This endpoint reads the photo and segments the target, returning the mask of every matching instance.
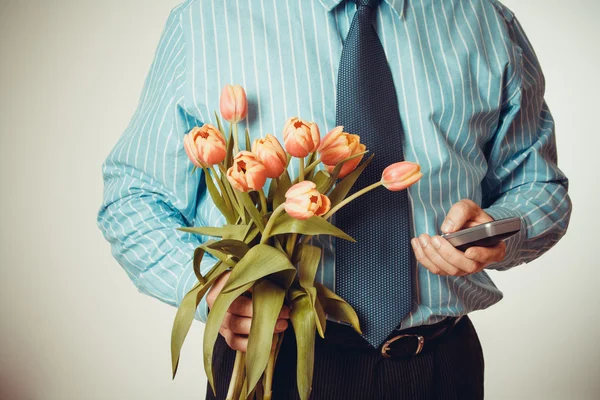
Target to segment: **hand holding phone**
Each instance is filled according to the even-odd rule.
[[[478,246],[483,247],[489,247],[494,246],[501,241],[506,239],[520,231],[521,227],[521,219],[517,217],[487,222],[473,227],[441,235],[445,239],[456,248],[461,251],[465,251],[470,247]]]

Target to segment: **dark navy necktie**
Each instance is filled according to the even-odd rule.
[[[363,195],[336,213],[335,224],[356,239],[356,244],[339,239],[336,243],[336,292],[355,309],[359,317],[364,338],[374,347],[378,347],[410,311],[412,295],[409,205],[407,191],[391,192],[382,187]],[[376,156],[359,178],[352,192],[378,181],[384,168],[393,163],[404,160],[402,144],[402,129],[397,98],[391,72],[383,48],[372,23],[379,0],[356,0],[357,8],[342,51],[337,86],[336,124],[344,126],[344,131],[360,135],[361,141]]]

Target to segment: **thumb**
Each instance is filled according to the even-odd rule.
[[[469,199],[464,199],[454,204],[449,211],[441,227],[441,231],[444,233],[451,233],[460,230],[467,222],[476,217],[480,209],[478,205]]]

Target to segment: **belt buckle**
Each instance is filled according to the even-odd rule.
[[[393,342],[406,337],[415,337],[417,340],[417,347],[413,355],[418,355],[422,350],[424,346],[424,337],[420,335],[414,334],[403,334],[394,337],[386,341],[383,345],[381,351],[383,357],[388,358],[393,357],[387,351],[391,349],[390,346]]]

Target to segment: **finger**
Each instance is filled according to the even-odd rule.
[[[441,227],[441,231],[444,233],[454,232],[462,228],[466,222],[476,216],[480,207],[470,199],[464,199],[452,205]]]
[[[506,254],[506,246],[505,242],[501,242],[496,245],[491,247],[471,247],[465,252],[465,256],[469,259],[477,262],[486,266],[492,263],[501,261],[505,258]]]
[[[435,236],[431,238],[431,245],[436,248],[441,257],[447,262],[460,270],[456,275],[461,276],[477,272],[481,267],[479,263],[466,257],[464,253],[453,246],[445,239],[439,236]]]
[[[252,299],[248,297],[244,296],[240,296],[234,300],[229,307],[228,312],[237,315],[247,317],[252,317]]]
[[[462,271],[442,257],[438,250],[438,246],[436,246],[436,242],[431,238],[427,235],[424,234],[419,237],[419,241],[422,249],[426,256],[439,268],[449,275],[455,276],[461,273]]]
[[[252,318],[248,317],[244,317],[228,313],[224,319],[223,324],[230,330],[235,334],[248,335],[250,331],[252,320]]]
[[[448,275],[433,263],[424,252],[417,238],[413,238],[411,241],[411,244],[415,253],[415,256],[418,262],[431,272],[435,274],[442,275]]]
[[[229,330],[225,328],[224,330],[225,334],[224,336],[229,347],[236,351],[238,350],[243,352],[247,352],[248,336],[238,335]]]
[[[209,309],[212,309],[213,304],[216,298],[221,291],[223,287],[226,283],[232,271],[227,271],[218,277],[210,288],[207,294],[206,298]]]
[[[275,326],[274,332],[279,333],[285,331],[288,327],[289,324],[287,319],[278,319]]]
[[[284,305],[278,317],[280,319],[289,319],[291,310],[290,309],[288,306]]]

